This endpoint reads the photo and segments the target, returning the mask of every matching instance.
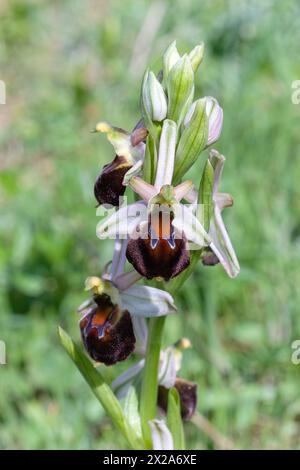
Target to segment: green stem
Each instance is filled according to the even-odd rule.
[[[147,448],[152,448],[152,442],[149,425],[149,421],[156,418],[158,386],[158,372],[163,329],[166,317],[162,316],[163,317],[151,318],[149,322],[149,328],[145,364],[142,381],[140,405],[140,412],[142,424],[142,429],[144,438]]]
[[[160,353],[161,347],[163,330],[166,318],[165,315],[161,317],[153,318],[149,319],[148,337],[144,371],[143,373],[140,402],[140,412],[143,436],[147,448],[152,449],[152,440],[149,425],[149,421],[156,417],[157,405],[158,383],[158,377]],[[167,290],[173,295],[177,292],[188,276],[183,276],[173,285],[171,284]]]
[[[123,411],[119,402],[111,389],[107,384],[99,371],[97,371],[90,361],[64,330],[60,326],[58,330],[61,343],[67,353],[73,361],[90,387],[96,397],[119,430],[127,440],[132,449],[143,449],[143,444],[136,434],[136,432],[125,418]]]

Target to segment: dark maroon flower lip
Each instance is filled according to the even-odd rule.
[[[186,421],[190,420],[193,416],[195,412],[197,404],[197,385],[194,383],[177,377],[174,386],[177,390],[179,394],[181,409],[181,413],[182,419]],[[169,389],[163,386],[159,386],[158,391],[158,406],[165,412],[167,411],[168,399],[168,395]]]
[[[135,338],[130,313],[126,310],[121,310],[119,306],[111,302],[110,297],[104,294],[95,297],[96,304],[90,308],[81,320],[79,324],[82,338],[85,348],[93,360],[103,363],[108,366],[124,360],[133,352],[135,345]]]
[[[109,204],[115,206],[119,206],[120,199],[124,194],[126,188],[123,184],[124,177],[128,170],[132,168],[132,165],[128,163],[126,158],[117,155],[111,163],[104,166],[102,171],[98,177],[95,183],[94,188],[94,194],[96,199],[99,204]]]
[[[190,262],[190,257],[187,240],[184,235],[180,238],[176,239],[171,216],[168,223],[163,222],[163,217],[159,216],[156,223],[151,223],[151,215],[148,224],[149,228],[148,233],[146,238],[130,239],[128,243],[126,254],[128,261],[133,265],[137,272],[148,279],[161,278],[167,281],[179,275],[183,270],[187,268]]]
[[[112,162],[104,166],[94,185],[94,194],[96,199],[99,204],[109,204],[115,206],[119,206],[121,201],[120,200],[124,194],[126,187],[123,183],[124,178],[127,172],[135,165],[136,161],[133,155],[136,150],[141,143],[144,142],[148,134],[147,129],[143,127],[135,129],[131,134],[128,133],[122,129],[110,126],[102,123],[100,126],[103,132],[116,135],[112,138],[112,142],[118,142],[118,146],[115,149],[117,153],[121,141],[123,141],[124,156],[117,154]],[[140,154],[140,159],[142,159],[142,155]]]

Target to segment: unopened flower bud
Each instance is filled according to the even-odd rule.
[[[176,154],[174,174],[174,178],[177,183],[183,176],[195,162],[200,154],[204,149],[207,143],[208,127],[208,121],[205,109],[205,102],[198,100],[193,103],[184,120],[183,125],[183,129],[177,149]]]
[[[184,127],[188,127],[192,119],[197,103],[205,103],[205,111],[207,116],[208,122],[208,126],[207,147],[217,141],[220,136],[222,128],[223,120],[223,111],[221,107],[216,99],[209,96],[198,100],[193,103],[187,113],[184,119],[183,124]]]
[[[173,41],[168,47],[165,52],[163,56],[163,77],[165,84],[168,76],[170,71],[180,58],[176,45],[176,41]]]
[[[206,111],[208,118],[209,123],[208,136],[207,145],[211,145],[219,139],[221,133],[223,121],[223,111],[216,99],[211,97],[206,97]]]
[[[189,57],[194,73],[196,72],[203,59],[204,53],[204,43],[201,43],[193,48],[191,52],[189,53]]]
[[[183,112],[185,109],[187,101],[190,99],[194,84],[194,75],[190,60],[186,54],[185,54],[171,69],[167,79],[168,103],[168,118],[174,121],[178,124],[181,121]]]
[[[146,77],[145,75],[142,91],[142,102],[144,109],[149,116],[151,120],[159,122],[165,119],[167,114],[167,101],[165,93],[162,86],[152,71],[146,73]]]

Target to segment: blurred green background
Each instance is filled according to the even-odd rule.
[[[292,82],[300,78],[300,6],[298,0],[174,0],[170,1],[46,0],[0,0],[0,79],[7,83],[7,103],[0,106],[0,289],[0,337],[7,345],[7,365],[0,365],[0,447],[28,449],[105,449],[125,447],[80,375],[60,346],[57,337],[57,325],[61,324],[78,340],[76,307],[85,299],[83,284],[87,275],[98,273],[112,253],[112,242],[99,242],[95,235],[96,219],[93,184],[101,166],[113,157],[112,149],[105,138],[89,133],[97,121],[104,120],[130,130],[139,118],[139,88],[144,69],[149,63],[159,68],[157,60],[170,42],[175,38],[182,53],[201,41],[206,42],[206,54],[197,76],[197,95],[214,95],[224,108],[225,119],[222,137],[216,146],[227,158],[221,189],[234,194],[235,206],[224,215],[241,264],[241,275],[235,280],[229,280],[220,266],[206,269],[200,266],[178,296],[179,315],[169,318],[165,344],[187,335],[192,340],[193,348],[185,353],[182,376],[199,383],[198,412],[236,448],[300,448],[300,367],[291,363],[291,342],[300,337],[299,313],[300,297],[300,173],[299,148],[300,107],[291,103]],[[202,421],[197,426],[190,422],[186,427],[188,448],[217,448],[218,444]],[[109,370],[113,377],[128,364],[121,364]],[[192,176],[200,178],[197,165]]]

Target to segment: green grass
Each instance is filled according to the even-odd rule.
[[[180,50],[186,51],[202,40],[206,43],[206,53],[197,78],[197,94],[216,96],[224,108],[224,130],[217,147],[227,158],[221,189],[233,194],[236,204],[224,215],[241,264],[241,274],[235,281],[228,279],[220,267],[203,269],[200,265],[178,296],[179,315],[168,319],[165,345],[187,335],[194,347],[185,353],[182,375],[199,384],[198,411],[238,448],[299,448],[300,384],[299,366],[291,364],[291,342],[300,337],[299,313],[300,297],[300,189],[299,129],[300,107],[291,103],[292,81],[299,79],[300,9],[297,0],[275,1],[173,0],[169,2],[70,0],[64,2],[12,0],[1,5],[2,23],[0,34],[0,78],[7,83],[7,105],[0,105],[0,290],[0,339],[7,343],[7,365],[0,367],[0,448],[53,448],[125,448],[126,444],[115,432],[100,406],[60,346],[56,334],[58,323],[78,339],[76,308],[85,297],[83,283],[86,275],[97,274],[111,256],[112,243],[99,241],[95,235],[96,222],[93,183],[102,165],[112,158],[112,150],[103,137],[89,133],[96,122],[102,119],[130,130],[139,118],[139,89],[145,66],[150,62],[159,69],[158,57],[175,37]],[[217,445],[202,431],[190,423],[186,425],[187,448],[213,448]],[[199,177],[204,158],[190,171],[193,178]],[[121,364],[108,370],[113,377],[128,364]],[[145,18],[152,14],[150,29]]]

